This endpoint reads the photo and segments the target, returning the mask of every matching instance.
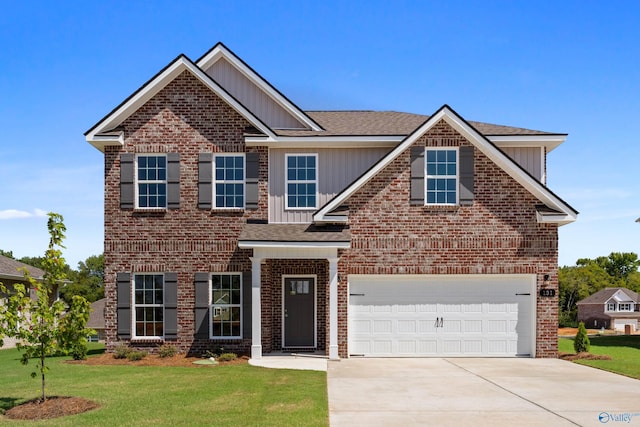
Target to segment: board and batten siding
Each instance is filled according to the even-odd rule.
[[[285,210],[285,155],[293,153],[318,154],[318,208],[325,204],[388,153],[391,148],[351,148],[349,149],[271,149],[269,153],[269,160],[270,164],[269,171],[269,223],[311,223],[312,215],[316,209],[306,210]]]
[[[544,171],[544,148],[540,147],[505,147],[501,149],[511,158],[542,183],[545,183],[546,179]]]
[[[221,58],[205,71],[212,78],[271,128],[280,129],[303,129],[306,127],[293,117],[281,106],[227,61]]]

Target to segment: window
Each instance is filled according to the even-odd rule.
[[[426,149],[426,204],[444,204],[446,205],[458,203],[458,153],[457,149]]]
[[[632,307],[631,303],[619,303],[618,306],[618,311],[632,311]]]
[[[137,208],[167,208],[167,167],[166,156],[162,155],[138,155],[137,160]]]
[[[134,333],[136,338],[162,338],[164,334],[164,276],[161,274],[136,274],[134,277],[134,308],[133,313]]]
[[[245,202],[245,159],[244,155],[214,155],[214,195],[216,208],[244,208]]]
[[[608,303],[607,306],[607,311],[616,311],[616,304],[614,303]]]
[[[317,204],[317,154],[305,155],[286,154],[286,209],[315,209]]]
[[[237,273],[229,274],[213,274],[211,277],[211,322],[212,327],[211,334],[212,338],[241,338],[241,303],[242,299],[241,284],[241,275]]]

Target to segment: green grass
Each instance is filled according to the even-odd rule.
[[[612,360],[580,360],[575,362],[585,365],[590,366],[628,376],[633,378],[640,379],[640,335],[620,335],[616,336],[604,336],[590,337],[591,346],[590,353],[594,354],[611,356]],[[569,338],[559,338],[559,351],[567,353],[575,353],[573,346],[573,339]]]
[[[185,367],[97,366],[63,363],[67,358],[50,358],[49,363],[51,369],[47,375],[47,395],[84,397],[101,404],[99,409],[82,414],[39,422],[43,426],[90,426],[119,425],[142,426],[170,425],[261,426],[328,426],[328,412],[326,374],[322,372],[266,369],[245,365],[212,366],[191,368]],[[18,404],[38,397],[40,382],[29,375],[34,365],[22,366],[19,361],[19,353],[15,350],[0,350],[0,413]],[[0,416],[0,425],[26,425],[27,422],[13,421]],[[103,346],[90,343],[90,353],[102,352]]]

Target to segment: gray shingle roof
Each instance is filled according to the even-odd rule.
[[[247,223],[244,227],[239,237],[239,241],[259,241],[282,242],[349,242],[351,238],[349,228],[345,226],[318,226],[306,224],[253,224]]]
[[[22,280],[24,277],[22,269],[26,267],[32,277],[39,280],[43,278],[45,272],[39,268],[33,267],[13,259],[0,255],[0,277],[7,279],[18,280]]]
[[[307,111],[306,113],[315,121],[325,129],[323,131],[289,130],[274,130],[278,135],[285,136],[375,136],[408,135],[429,118],[429,116],[409,113],[390,111]],[[557,135],[553,133],[514,127],[470,121],[469,123],[484,135]]]
[[[106,298],[103,298],[92,303],[91,305],[92,311],[88,320],[87,325],[88,328],[97,329],[105,329],[105,312]]]
[[[639,302],[639,295],[635,292],[623,287],[617,287],[613,288],[606,288],[601,290],[582,300],[577,303],[578,305],[585,304],[603,304],[607,301],[617,292],[621,290],[630,297],[635,301],[633,302]]]

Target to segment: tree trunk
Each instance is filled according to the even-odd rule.
[[[45,390],[45,361],[44,348],[44,344],[41,343],[41,351],[40,355],[41,369],[41,384],[42,402],[46,401]]]

